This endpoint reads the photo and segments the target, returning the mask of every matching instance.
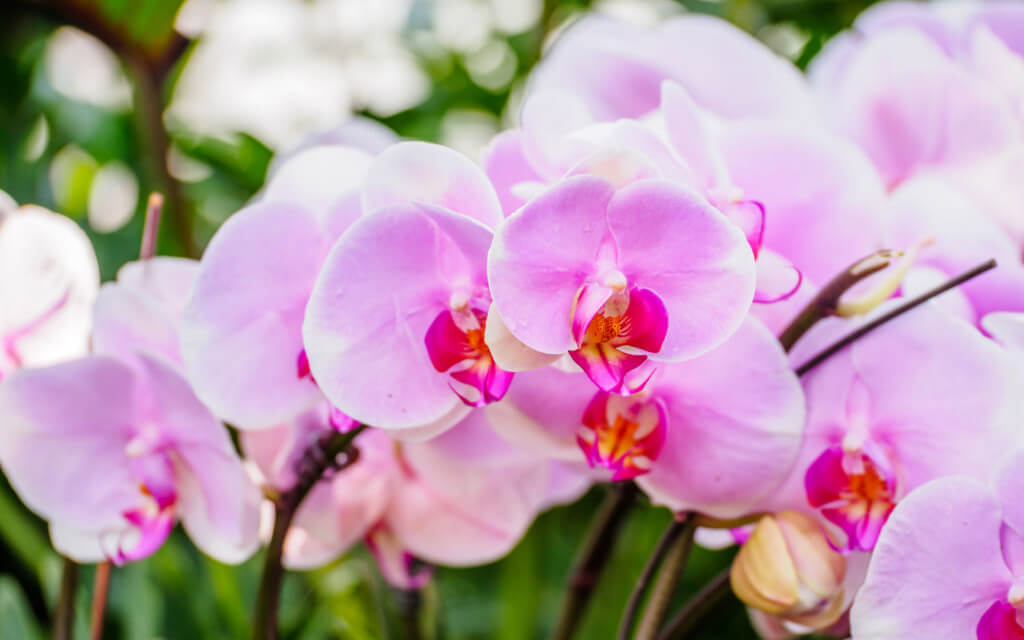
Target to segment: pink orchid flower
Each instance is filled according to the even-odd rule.
[[[484,165],[508,215],[566,175],[586,173],[604,176],[620,187],[638,179],[659,177],[696,190],[744,232],[757,261],[756,314],[774,330],[780,330],[814,294],[815,289],[856,260],[882,247],[884,188],[877,172],[855,145],[825,131],[778,120],[722,122],[698,106],[684,88],[672,81],[662,83],[660,108],[641,121],[597,122],[577,95],[553,89],[533,92],[521,111],[521,129],[499,134],[485,152]]]
[[[416,568],[419,561],[460,567],[492,561],[510,551],[539,511],[551,505],[577,498],[590,484],[585,476],[567,472],[559,466],[511,446],[493,434],[482,413],[477,410],[444,434],[426,443],[397,442],[384,430],[372,429],[358,436],[359,460],[317,485],[300,508],[285,541],[284,558],[288,567],[311,568],[330,562],[362,539],[369,546],[387,580],[399,588],[419,587],[430,574]],[[282,489],[291,485],[299,455],[311,441],[331,428],[326,402],[288,425],[243,435],[245,450],[271,484]]]
[[[778,342],[760,322],[750,317],[723,345],[696,359],[661,366],[641,392],[625,397],[595,389],[585,375],[552,367],[522,373],[504,402],[486,408],[491,424],[504,437],[522,447],[567,462],[584,463],[603,472],[598,475],[612,481],[634,479],[655,501],[678,511],[694,510],[720,518],[733,518],[748,514],[752,505],[769,496],[790,471],[800,444],[804,418],[803,398],[798,383]]]
[[[367,153],[343,146],[322,146],[304,150],[282,164],[269,181],[259,199],[234,215],[218,230],[203,255],[195,285],[180,325],[181,350],[188,376],[198,395],[217,415],[244,429],[266,428],[292,418],[320,402],[322,396],[309,371],[301,329],[308,299],[330,247],[362,213],[359,189],[372,159]]]
[[[702,108],[726,118],[779,117],[808,121],[816,118],[811,95],[800,73],[792,64],[776,55],[755,39],[726,21],[708,16],[690,15],[667,20],[656,29],[642,29],[598,15],[589,15],[564,31],[531,77],[530,90],[560,89],[583,97],[591,111],[602,120],[640,117],[659,106],[661,81],[671,79],[682,85]],[[678,60],[691,60],[695,64],[678,64]]]
[[[117,282],[103,285],[95,306],[93,348],[97,355],[44,369],[17,373],[0,385],[0,461],[10,481],[27,505],[49,521],[54,545],[63,553],[83,563],[108,559],[118,564],[146,558],[160,547],[179,518],[199,549],[224,562],[242,562],[258,546],[258,491],[249,479],[225,429],[196,397],[182,375],[175,328],[196,272],[196,262],[171,258],[156,258],[126,265],[119,273]]]
[[[851,611],[852,640],[887,640],[895,637],[909,640],[942,639],[1013,640],[1024,639],[1024,512],[1021,508],[1024,455],[1015,452],[1000,464],[989,485],[974,477],[960,476],[939,478],[918,488],[897,506],[879,539],[866,578]]]
[[[820,88],[826,108],[839,130],[859,144],[877,165],[890,188],[923,171],[956,167],[981,160],[1024,138],[1024,89],[1019,88],[1024,75],[1023,40],[1019,24],[1024,23],[1024,11],[1010,3],[979,3],[956,12],[940,5],[914,7],[908,3],[884,3],[864,13],[856,23],[857,33],[841,35],[817,58],[810,74]]]
[[[163,359],[139,351],[129,364],[102,355],[40,369],[28,369],[15,373],[0,386],[0,462],[13,487],[30,508],[49,521],[54,545],[61,552],[81,562],[113,561],[118,564],[142,559],[159,549],[179,518],[192,539],[203,551],[224,562],[241,562],[257,549],[258,495],[248,478],[224,428],[195,397],[185,380]]]
[[[999,266],[984,277],[970,281],[936,301],[951,312],[959,315],[969,322],[976,323],[985,315],[998,311],[1024,311],[1024,270],[1019,247],[1008,234],[993,221],[985,217],[979,206],[964,193],[934,174],[917,177],[907,181],[891,193],[884,210],[888,237],[892,246],[908,246],[923,238],[931,238],[931,243],[922,249],[903,282],[903,294],[910,295],[932,287],[976,265],[984,258],[994,258]]]
[[[99,286],[99,273],[95,254],[86,235],[71,219],[35,206],[27,206],[0,214],[0,346],[0,380],[18,368],[45,366],[83,356],[88,352],[92,304]]]
[[[590,174],[566,178],[505,220],[496,233],[488,258],[488,278],[501,329],[531,350],[550,357],[568,353],[604,391],[635,391],[642,387],[645,375],[626,377],[650,359],[663,362],[694,358],[722,343],[741,323],[753,299],[755,274],[753,255],[741,231],[696,193],[663,180],[639,180],[617,190],[610,181]],[[505,340],[487,338],[492,350],[504,346]],[[503,354],[495,352],[500,364]]]
[[[511,382],[512,374],[496,365],[484,338],[492,301],[485,268],[493,229],[502,218],[499,200],[483,172],[464,156],[438,145],[409,142],[396,145],[376,158],[363,189],[363,207],[368,213],[343,235],[328,256],[308,302],[303,331],[311,372],[330,402],[353,418],[380,428],[410,430],[420,436],[444,430],[468,414],[471,408],[502,399]]]
[[[994,457],[1018,445],[1013,405],[1015,377],[1012,360],[965,321],[927,306],[890,322],[834,356],[803,377],[808,410],[807,429],[799,462],[777,499],[797,508],[812,507],[831,525],[828,530],[835,546],[842,550],[872,551],[895,506],[912,490],[931,479],[959,472],[984,478]],[[850,322],[821,322],[793,351],[793,362],[801,362],[851,329]]]

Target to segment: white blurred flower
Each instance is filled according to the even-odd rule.
[[[58,92],[70,98],[108,109],[125,109],[131,106],[131,88],[114,53],[95,37],[72,27],[59,27],[52,35],[47,43],[44,59],[44,65],[48,82]]]
[[[115,231],[127,224],[134,214],[138,203],[139,187],[137,179],[130,169],[122,163],[115,161],[101,166],[94,176],[90,189],[88,203],[88,219],[91,229],[101,233],[107,233]]]
[[[200,35],[200,40],[179,81],[168,116],[172,126],[207,135],[226,136],[236,132],[248,132],[275,149],[290,147],[312,132],[330,128],[345,120],[353,109],[366,108],[380,115],[389,115],[420,103],[429,89],[428,81],[411,54],[401,46],[400,35],[408,16],[410,0],[311,0],[305,3],[286,0],[189,0],[179,15],[178,29]]]
[[[499,130],[500,126],[498,119],[491,114],[484,111],[473,109],[452,109],[446,113],[441,122],[441,143],[463,153],[475,160],[479,158],[483,149]]]

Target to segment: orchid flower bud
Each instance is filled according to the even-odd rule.
[[[795,511],[786,511],[763,517],[733,562],[731,572],[731,585],[738,598],[749,606],[776,616],[787,622],[814,629],[824,628],[835,622],[843,613],[845,606],[843,583],[847,568],[846,558],[831,547],[820,524],[811,516]]]

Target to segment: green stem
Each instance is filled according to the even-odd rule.
[[[612,487],[592,521],[587,537],[578,555],[569,582],[568,591],[551,640],[571,640],[586,610],[598,581],[610,558],[616,542],[625,523],[626,517],[635,500],[638,488],[631,482],[626,482]]]
[[[707,614],[730,592],[730,569],[726,568],[709,583],[704,586],[666,625],[663,631],[657,636],[657,640],[682,640],[702,622]]]
[[[661,570],[654,585],[652,592],[635,636],[636,640],[654,640],[657,635],[666,614],[674,593],[687,564],[692,549],[697,526],[695,518],[689,517],[684,524],[684,528],[677,540],[670,546]]]
[[[649,586],[667,554],[677,540],[686,531],[686,524],[690,517],[686,516],[680,520],[674,520],[666,530],[648,559],[626,605],[618,633],[617,640],[628,640],[633,629],[636,616],[639,612],[641,604]]]
[[[352,446],[354,439],[368,427],[361,425],[345,433],[333,432],[327,433],[308,448],[298,468],[298,479],[292,489],[280,495],[277,501],[273,531],[267,550],[253,617],[252,640],[276,640],[278,636],[277,620],[281,583],[283,577],[282,554],[286,535],[297,510],[308,494],[329,468],[342,468],[351,464],[357,459],[358,453]],[[339,466],[335,459],[344,452],[349,454]]]

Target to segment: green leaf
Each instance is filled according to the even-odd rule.
[[[43,637],[41,632],[34,619],[27,600],[14,579],[8,576],[0,576],[0,637],[23,640],[35,640]]]

